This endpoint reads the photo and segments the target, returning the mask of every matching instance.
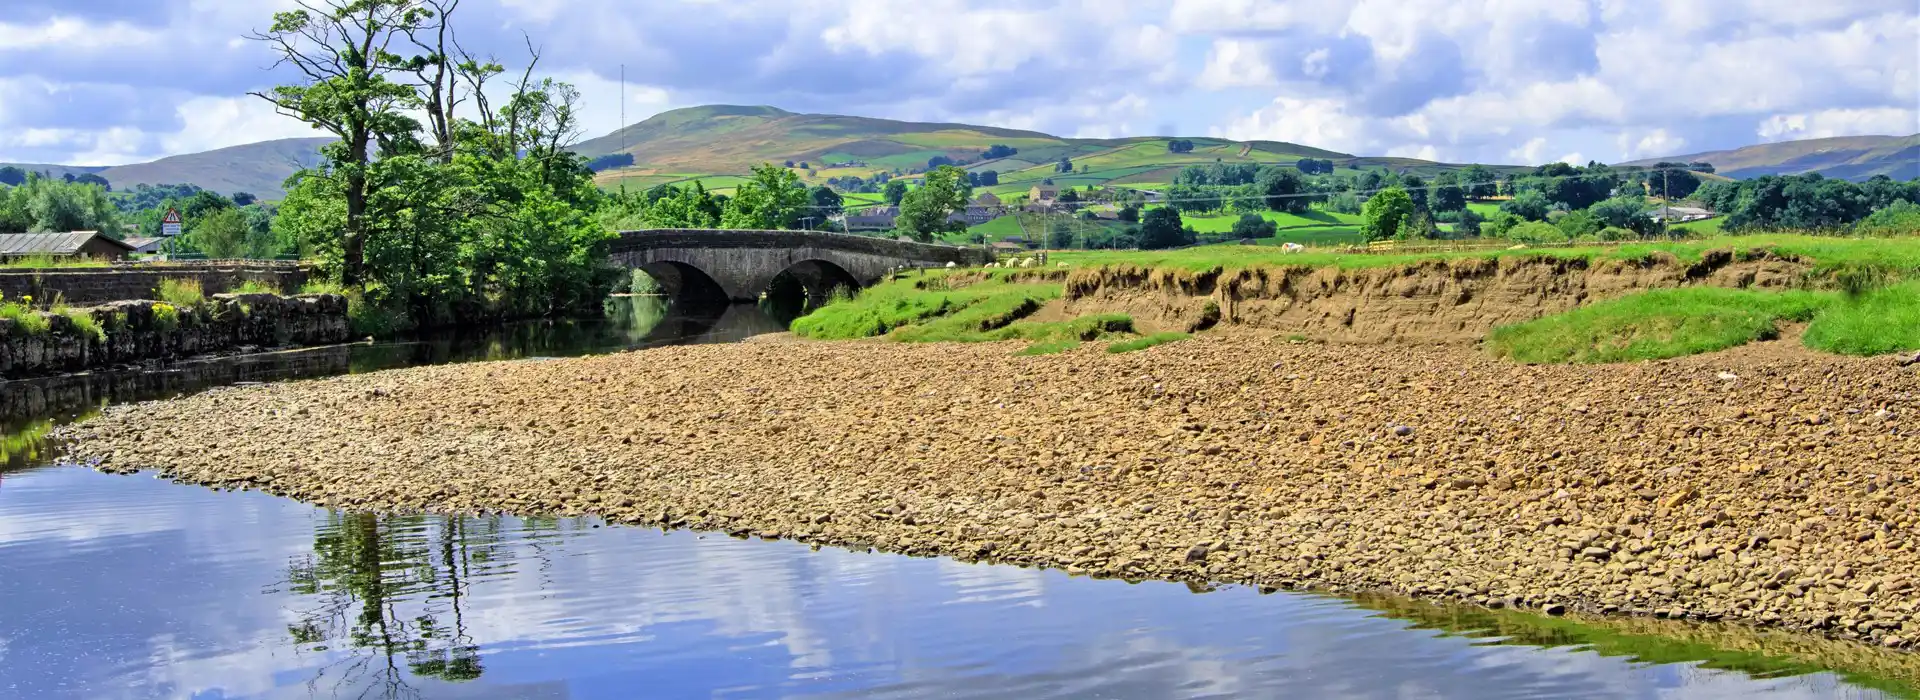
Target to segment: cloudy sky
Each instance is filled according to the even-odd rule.
[[[1527,164],[1556,160],[1612,162],[1814,136],[1920,133],[1920,3],[1908,0],[1007,0],[467,0],[457,19],[467,41],[513,64],[521,60],[521,31],[545,48],[545,72],[583,88],[592,136],[619,126],[619,72],[626,65],[629,122],[675,107],[714,103],[769,104],[792,110],[987,124],[1087,137],[1157,134],[1282,140],[1359,154]],[[294,0],[0,0],[0,161],[116,164],[273,138],[314,135],[244,93],[282,81],[264,47],[241,38]]]

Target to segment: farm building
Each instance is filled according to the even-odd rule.
[[[0,261],[32,256],[43,256],[108,260],[120,260],[126,258],[134,248],[124,242],[101,235],[95,231],[80,231],[66,233],[0,234]]]
[[[1051,205],[1058,195],[1058,190],[1056,186],[1043,184],[1034,186],[1029,190],[1028,199],[1030,203],[1038,205]]]
[[[131,246],[131,253],[144,255],[160,253],[165,244],[166,238],[143,238],[131,237],[123,240],[127,245]]]

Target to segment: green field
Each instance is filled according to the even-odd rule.
[[[1361,220],[1359,216],[1314,209],[1300,214],[1268,211],[1260,212],[1261,217],[1276,224],[1283,232],[1287,229],[1313,227],[1317,228],[1334,227],[1351,227],[1352,232],[1357,233]],[[1185,214],[1182,221],[1202,233],[1228,233],[1241,216],[1237,214],[1199,215]]]

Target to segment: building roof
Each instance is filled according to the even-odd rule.
[[[982,194],[973,201],[977,204],[988,205],[996,205],[1001,204],[1002,200],[989,191]]]
[[[0,234],[0,255],[77,255],[86,243],[97,237],[129,250],[134,248],[123,241],[102,236],[94,231],[78,231],[66,233],[13,234]]]
[[[166,239],[158,237],[150,238],[130,237],[122,241],[132,248],[132,252],[143,253],[150,253],[159,251]]]

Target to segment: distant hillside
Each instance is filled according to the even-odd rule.
[[[1662,161],[1711,163],[1720,175],[1740,179],[1772,174],[1793,174],[1816,173],[1829,177],[1863,181],[1881,173],[1902,181],[1920,176],[1920,133],[1905,137],[1883,136],[1862,136],[1813,139],[1754,145],[1736,149],[1636,161],[1622,165],[1650,165]]]
[[[936,156],[963,162],[969,170],[999,172],[1002,192],[1051,179],[1060,185],[1166,183],[1185,165],[1216,162],[1292,163],[1304,157],[1333,159],[1337,164],[1353,156],[1290,143],[1262,141],[1247,143],[1193,137],[1194,149],[1186,153],[1170,153],[1167,138],[1071,139],[1030,131],[951,123],[925,123],[836,115],[800,114],[765,106],[705,106],[668,111],[608,135],[576,145],[575,151],[590,158],[625,152],[634,156],[634,166],[600,174],[601,182],[644,186],[695,179],[725,189],[760,163],[807,163],[811,168],[801,174],[812,184],[842,176],[870,177],[878,172],[922,170]],[[1018,149],[1016,156],[982,161],[981,153],[994,144]],[[1063,156],[1074,164],[1075,173],[1058,173],[1055,166]]]
[[[318,148],[333,139],[322,137],[275,140],[224,148],[206,152],[173,156],[146,163],[111,167],[98,172],[118,190],[130,188],[138,184],[191,184],[228,195],[244,191],[265,199],[278,199],[284,195],[283,181],[299,170],[319,164]]]
[[[37,173],[44,173],[51,177],[60,178],[69,174],[76,176],[89,173],[99,173],[107,168],[99,166],[73,166],[49,164],[19,163],[10,163],[0,162],[0,167],[16,167],[28,172]]]

